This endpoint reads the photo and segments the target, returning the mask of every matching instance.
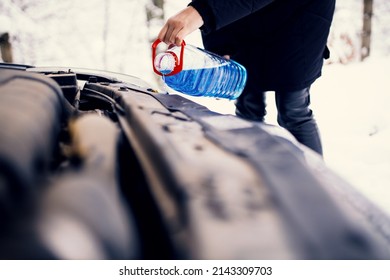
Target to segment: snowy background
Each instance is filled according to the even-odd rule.
[[[342,0],[338,2],[331,34],[329,40],[332,56],[323,69],[323,76],[312,86],[312,107],[319,124],[322,136],[326,163],[390,214],[390,35],[390,0],[374,0],[374,11],[371,56],[363,62],[359,61],[360,34],[362,27],[362,9],[363,0]],[[156,17],[162,12],[153,7],[150,0],[87,0],[83,1],[69,0],[59,1],[37,0],[1,0],[0,5],[0,32],[10,32],[13,49],[14,62],[42,66],[63,66],[99,69],[130,74],[141,78],[157,88],[156,76],[152,73],[151,64],[150,44],[162,26],[163,21],[157,19],[147,22],[146,12],[147,8]],[[234,114],[234,102],[196,97],[195,101],[204,104],[212,110],[223,113]],[[187,5],[188,0],[166,0],[164,12],[166,19]],[[273,93],[267,95],[268,110],[267,123],[276,124],[276,113],[273,101]],[[201,47],[200,33],[196,32],[187,38],[187,42]]]

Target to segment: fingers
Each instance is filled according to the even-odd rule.
[[[193,7],[188,7],[183,10],[177,14],[170,18],[168,20],[165,24],[161,30],[158,35],[158,39],[159,39],[167,44],[171,44],[180,45],[185,37],[203,25],[203,20],[200,15]]]
[[[167,24],[165,24],[159,33],[157,37],[160,40],[166,43],[167,39],[166,40],[166,36],[168,29],[168,28]]]
[[[161,30],[158,36],[158,40],[159,39],[169,45],[170,44],[174,44],[179,45],[183,42],[182,41],[187,34],[186,33],[183,29],[184,29],[184,23],[176,20],[174,19],[169,19],[162,29]]]
[[[183,36],[179,37],[178,35],[180,31],[184,29],[184,23],[169,19],[165,25],[165,29],[163,30],[163,34],[161,34],[161,38],[159,37],[161,40],[167,44],[176,44],[177,40],[178,41],[180,45],[183,38]],[[183,34],[183,33],[184,32],[180,33]]]
[[[175,40],[174,44],[179,45],[181,45],[185,37],[185,36],[189,34],[189,32],[187,32],[185,28],[183,28],[176,34],[175,39]]]

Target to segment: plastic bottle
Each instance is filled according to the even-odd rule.
[[[216,98],[235,99],[242,93],[247,79],[246,69],[238,63],[194,46],[186,45],[184,41],[181,46],[174,46],[165,51],[156,55],[156,51],[157,45],[162,41],[156,40],[152,46],[153,58],[153,69],[157,74],[162,76],[165,83],[171,88],[179,92],[193,96],[216,97]]]

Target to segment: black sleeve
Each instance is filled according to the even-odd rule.
[[[199,13],[201,15],[205,25],[201,28],[206,32],[217,30],[244,17],[249,15],[257,11],[271,3],[278,0],[193,0],[189,5],[195,8]]]

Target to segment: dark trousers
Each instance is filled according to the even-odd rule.
[[[310,102],[310,87],[304,89],[295,91],[276,91],[275,94],[276,104],[278,112],[277,120],[280,126],[284,127],[286,129],[301,143],[322,155],[322,146],[317,124],[313,116],[313,111],[309,108]],[[245,119],[256,121],[263,121],[266,114],[265,92],[256,92],[256,93],[245,90],[241,96],[236,100],[236,115]]]

